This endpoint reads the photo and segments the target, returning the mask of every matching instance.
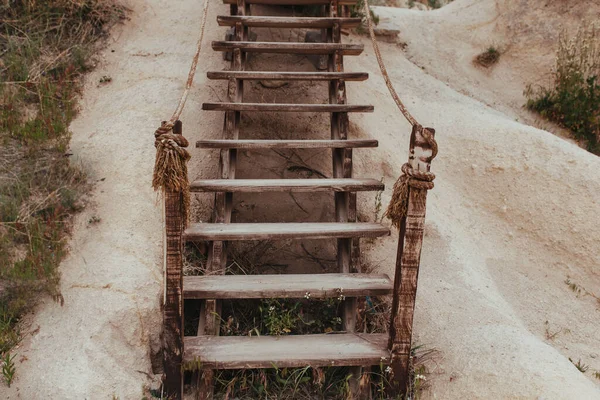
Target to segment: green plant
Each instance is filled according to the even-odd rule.
[[[363,20],[363,24],[361,24],[357,30],[361,34],[367,31],[365,27],[366,21],[365,19],[366,17],[364,10],[365,8],[364,0],[358,0],[355,5],[350,7],[350,16],[354,18],[360,18]],[[375,14],[373,10],[369,8],[371,19],[374,25],[379,25],[379,16]]]
[[[484,67],[488,68],[495,64],[499,61],[501,54],[500,50],[494,45],[489,45],[483,52],[479,54],[475,57],[474,62]]]
[[[600,380],[600,371],[595,371],[593,374],[593,375],[596,379]]]
[[[565,30],[560,34],[555,67],[553,73],[553,83],[548,87],[535,87],[528,85],[524,93],[527,98],[526,107],[551,120],[556,122],[572,131],[575,137],[585,141],[589,151],[600,154],[600,29],[597,24],[582,24],[576,34],[570,38]]]
[[[428,0],[428,3],[429,7],[434,8],[432,9],[437,9],[441,7],[440,1],[438,0]]]
[[[2,363],[2,374],[6,383],[9,388],[13,381],[16,370],[15,366],[14,361],[15,356],[11,356],[10,352],[6,352],[0,359]]]
[[[580,358],[576,364],[570,357],[569,360],[580,372],[585,373],[588,371],[589,367],[589,365],[584,364],[580,361],[582,360]]]

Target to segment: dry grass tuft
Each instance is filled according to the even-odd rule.
[[[58,287],[59,275],[57,268],[67,251],[66,239],[70,229],[71,216],[83,207],[82,196],[89,187],[82,169],[70,165],[67,151],[70,135],[68,127],[77,112],[76,99],[80,91],[81,75],[94,66],[92,58],[98,39],[104,37],[109,26],[125,16],[126,9],[112,0],[0,0],[0,139],[0,355],[6,359],[20,338],[18,324],[24,313],[30,311],[40,296],[49,295],[62,302]]]

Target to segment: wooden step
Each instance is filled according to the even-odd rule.
[[[286,17],[264,16],[226,16],[222,15],[217,17],[218,24],[221,26],[234,26],[237,22],[248,27],[292,28],[330,28],[337,24],[341,27],[350,29],[359,27],[361,23],[361,18],[350,18],[308,17]]]
[[[378,146],[378,140],[363,139],[341,140],[219,140],[200,140],[196,142],[196,148],[227,149],[261,149],[286,148],[290,149],[295,148],[305,149],[312,148],[369,148]]]
[[[351,273],[347,274],[333,273],[325,274],[294,274],[272,275],[226,275],[184,276],[183,281],[184,299],[238,299],[271,298],[333,298],[342,295],[346,297],[375,296],[391,294],[393,289],[393,283],[386,274],[367,274]]]
[[[347,178],[345,179],[220,179],[198,180],[191,183],[190,188],[191,192],[278,192],[285,191],[306,192],[329,191],[343,192],[368,191],[377,191],[384,190],[383,183],[374,179],[361,179]]]
[[[322,5],[324,4],[329,5],[331,0],[245,0],[245,4],[253,4],[274,5],[289,6],[300,5],[298,6],[307,5]],[[353,5],[357,4],[358,0],[338,0],[338,5]],[[223,0],[223,4],[231,4],[236,5],[238,0]]]
[[[184,232],[185,239],[192,241],[200,241],[204,240],[213,241],[256,240],[274,240],[297,239],[349,238],[370,237],[377,237],[389,235],[389,229],[381,224],[361,222],[357,223],[318,222],[314,223],[232,223],[228,224],[218,223],[193,223]]]
[[[202,103],[202,109],[209,111],[243,111],[266,112],[270,111],[275,112],[373,112],[375,108],[371,105],[359,105],[337,104],[288,104],[266,103]]]
[[[274,53],[309,54],[331,54],[338,51],[343,55],[358,55],[362,53],[364,45],[360,44],[328,43],[314,43],[292,42],[257,42],[235,41],[212,41],[212,48],[216,51],[231,51],[238,48],[245,52]]]
[[[278,368],[345,366],[362,366],[388,364],[390,359],[390,354],[387,348],[388,340],[388,334],[319,334],[315,335],[277,336],[208,336],[184,337],[184,363],[197,364],[200,369],[227,369]]]
[[[291,80],[314,81],[328,81],[340,79],[347,81],[363,81],[368,79],[368,73],[362,72],[287,72],[247,71],[211,71],[206,74],[209,79],[221,79],[226,80],[230,79],[255,80],[283,80],[287,81]]]

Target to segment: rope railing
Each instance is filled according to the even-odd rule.
[[[414,170],[410,163],[405,163],[402,167],[403,174],[400,176],[394,185],[392,198],[385,214],[396,228],[400,228],[400,223],[402,219],[406,214],[408,206],[408,186],[428,190],[434,187],[433,181],[436,175],[428,171],[418,171]],[[384,63],[375,35],[371,12],[368,0],[364,0],[364,12],[368,27],[369,35],[378,64],[383,78],[391,96],[402,114],[410,124],[414,127],[413,134],[419,134],[427,143],[431,149],[432,154],[423,161],[429,163],[437,156],[438,150],[438,146],[434,136],[434,130],[430,128],[424,128],[408,110],[398,95],[392,83]],[[415,142],[411,139],[411,143]]]
[[[152,184],[154,190],[177,192],[183,194],[184,225],[187,221],[190,201],[187,162],[192,157],[186,149],[190,143],[179,133],[172,132],[184,109],[195,77],[202,47],[208,11],[209,0],[205,0],[202,12],[201,27],[196,50],[188,75],[184,91],[172,116],[169,121],[163,123],[155,132],[155,138],[156,156]]]

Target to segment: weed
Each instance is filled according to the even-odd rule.
[[[437,9],[441,7],[442,6],[439,0],[428,0],[428,6],[432,8],[433,9]]]
[[[14,361],[15,356],[11,356],[10,352],[6,352],[0,359],[2,363],[2,374],[6,384],[9,388],[13,381],[16,370],[15,366]]]
[[[350,16],[354,18],[362,18],[363,22],[357,29],[358,34],[363,34],[367,32],[366,23],[366,16],[364,12],[365,5],[364,4],[364,0],[358,0],[356,4],[350,7]],[[373,10],[369,8],[371,19],[374,25],[379,25],[379,16],[375,14]]]
[[[484,66],[482,67],[488,68],[495,64],[499,61],[501,54],[500,50],[494,45],[490,45],[481,53],[475,57],[474,62],[479,65]]]
[[[560,329],[556,331],[552,332],[549,321],[545,321],[545,334],[546,340],[553,341],[559,334],[563,333],[568,334],[571,332],[569,329]]]
[[[600,380],[600,371],[596,371],[592,374],[596,379]]]
[[[415,6],[415,0],[409,0],[408,3],[408,8],[411,9]]]
[[[589,367],[589,365],[584,364],[580,361],[582,360],[580,358],[576,364],[569,356],[569,360],[580,372],[585,373],[588,371]]]
[[[581,295],[581,294],[592,297],[593,298],[599,303],[600,303],[600,296],[597,295],[592,292],[589,291],[582,286],[578,284],[571,281],[569,277],[565,281],[565,282],[572,291],[577,294],[577,296]]]
[[[553,73],[553,81],[549,87],[535,87],[528,85],[524,93],[527,98],[526,107],[559,124],[572,131],[575,137],[585,141],[589,151],[600,154],[600,29],[598,24],[582,24],[576,34],[570,38],[565,30],[560,34],[555,67]]]
[[[88,224],[92,225],[95,224],[99,224],[97,223],[101,222],[101,218],[95,215],[89,218],[88,223]]]
[[[105,75],[101,77],[99,81],[100,84],[103,84],[112,82],[112,77],[110,76]]]
[[[376,222],[380,221],[384,217],[380,215],[382,208],[382,195],[383,191],[378,191],[376,194],[375,198],[375,202],[374,221]],[[381,180],[383,183],[383,178]]]

